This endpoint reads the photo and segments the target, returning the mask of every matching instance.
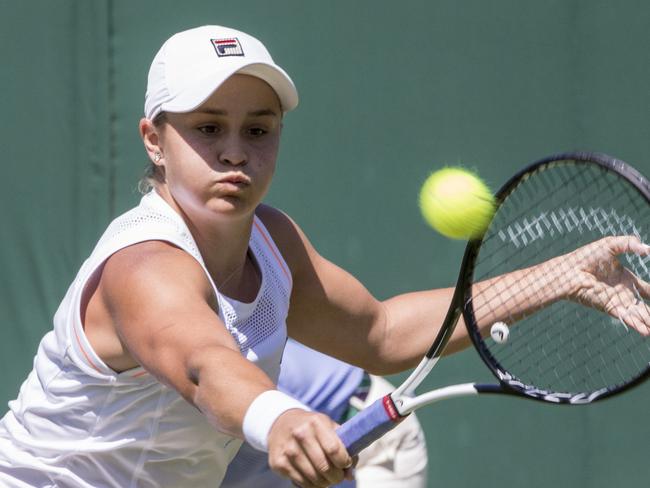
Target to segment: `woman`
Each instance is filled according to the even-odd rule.
[[[441,322],[451,298],[451,289],[417,292],[378,302],[354,277],[319,255],[296,223],[280,211],[260,203],[272,182],[284,114],[297,106],[297,93],[288,75],[274,63],[262,43],[244,33],[217,26],[206,26],[173,35],[161,48],[151,66],[140,133],[153,167],[150,173],[153,191],[144,196],[139,206],[113,221],[79,272],[54,317],[54,329],[42,339],[31,374],[0,424],[0,481],[3,486],[146,487],[168,486],[217,487],[243,438],[258,449],[268,450],[270,467],[303,487],[326,486],[340,482],[354,463],[335,433],[336,423],[275,389],[281,355],[287,334],[305,344],[376,374],[396,373],[415,365],[437,332],[420,324]],[[602,250],[599,261],[588,251],[570,280],[558,280],[561,266],[526,271],[549,300],[574,298],[604,309],[607,286],[630,286],[619,274],[604,281],[594,271],[605,261],[615,267],[617,254],[630,251],[648,255],[648,248],[632,238],[613,238],[594,244]],[[461,325],[451,339],[448,351],[463,349],[469,342]],[[630,325],[646,334],[650,318],[642,309]],[[531,311],[524,297],[514,314]]]

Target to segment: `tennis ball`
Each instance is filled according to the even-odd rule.
[[[432,173],[425,181],[421,189],[419,197],[419,203],[422,214],[428,224],[445,236],[456,239],[469,239],[481,237],[487,228],[495,212],[495,200],[489,188],[475,173],[460,167],[447,167]]]

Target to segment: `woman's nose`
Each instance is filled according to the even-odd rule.
[[[247,163],[247,154],[242,141],[235,137],[230,137],[227,141],[220,154],[219,159],[222,164],[237,166]]]

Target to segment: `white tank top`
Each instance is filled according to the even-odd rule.
[[[114,372],[96,355],[85,336],[80,317],[80,306],[83,289],[92,275],[110,255],[127,246],[147,240],[163,240],[174,244],[192,255],[204,269],[217,297],[220,317],[238,344],[243,355],[277,381],[286,334],[286,319],[292,282],[289,270],[263,224],[256,217],[249,246],[262,274],[260,291],[252,303],[242,303],[221,295],[210,278],[193,238],[180,216],[154,191],[143,197],[140,205],[113,221],[81,268],[54,316],[54,329],[42,339],[31,372],[21,388],[18,398],[9,403],[9,411],[0,422],[0,486],[153,488],[166,487],[214,488],[219,485],[228,464],[242,442],[217,431],[198,410],[187,402],[174,390],[160,383],[140,367],[119,373]]]

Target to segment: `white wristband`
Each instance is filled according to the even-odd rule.
[[[288,410],[293,409],[299,409],[310,411],[308,407],[291,397],[277,390],[268,390],[257,396],[250,405],[244,417],[242,429],[246,441],[254,448],[261,451],[268,452],[268,435],[275,420],[282,414]]]

